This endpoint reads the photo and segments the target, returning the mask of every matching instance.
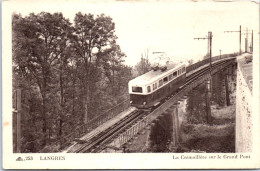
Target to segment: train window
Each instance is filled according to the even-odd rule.
[[[176,77],[177,75],[177,71],[173,73],[173,77]]]
[[[138,87],[134,86],[132,88],[132,92],[135,92],[142,93],[142,87]]]
[[[169,74],[169,79],[170,81],[173,77],[172,73],[170,76]]]
[[[147,86],[147,91],[148,93],[151,92],[151,87],[149,86]]]
[[[163,80],[160,80],[159,83],[159,87],[163,85]]]
[[[183,72],[185,72],[185,68],[183,66],[182,71]]]
[[[164,82],[168,82],[168,77],[166,77],[164,78],[163,79]]]
[[[153,90],[156,90],[157,88],[157,83],[154,83],[153,86]]]

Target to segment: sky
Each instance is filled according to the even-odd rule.
[[[117,42],[120,46],[122,51],[127,55],[125,63],[132,66],[136,64],[140,59],[142,53],[149,50],[149,57],[150,61],[154,60],[153,52],[164,52],[172,61],[187,60],[192,59],[195,61],[200,60],[208,52],[208,40],[193,40],[198,37],[206,38],[210,30],[213,34],[212,45],[212,56],[220,55],[220,49],[222,54],[235,52],[239,51],[239,33],[223,33],[228,30],[238,31],[240,25],[244,31],[247,27],[250,32],[253,30],[258,34],[259,24],[259,4],[247,1],[222,2],[202,1],[197,2],[189,1],[125,1],[61,1],[57,1],[53,2],[49,1],[31,1],[18,1],[12,7],[13,11],[21,14],[25,16],[32,12],[39,13],[43,11],[52,13],[57,12],[62,12],[64,16],[72,22],[74,17],[77,12],[90,13],[97,15],[103,13],[112,18],[115,23],[115,33],[118,38]],[[242,51],[244,49],[245,35],[242,35]],[[249,34],[249,41],[251,41],[251,35]]]

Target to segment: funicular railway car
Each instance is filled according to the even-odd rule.
[[[172,65],[167,66],[167,69],[162,71],[163,70],[155,70],[157,71],[152,70],[134,79],[129,81],[128,85],[129,89],[130,99],[131,106],[134,106],[140,109],[148,109],[159,104],[161,100],[179,89],[179,87],[183,85],[185,83],[186,77],[186,69],[185,64],[181,64],[176,66]]]

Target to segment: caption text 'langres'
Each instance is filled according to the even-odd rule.
[[[40,160],[65,160],[65,156],[40,156]]]

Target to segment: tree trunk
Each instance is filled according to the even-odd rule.
[[[43,100],[42,112],[43,122],[43,129],[42,127],[44,137],[43,138],[43,145],[44,147],[47,143],[47,138],[48,140],[47,133],[47,123],[46,108],[46,98],[45,91],[42,96]]]
[[[83,102],[84,108],[83,119],[85,125],[88,121],[88,110],[89,96],[89,84],[87,83],[84,89],[84,93]]]
[[[73,102],[72,103],[72,115],[74,115],[75,109],[75,79],[73,79],[73,85],[72,98]]]
[[[60,117],[59,122],[59,129],[58,127],[59,131],[57,132],[59,132],[58,137],[59,135],[59,139],[62,135],[62,126],[63,120],[62,122],[63,118],[64,113],[63,115],[64,109],[64,97],[63,82],[63,68],[61,65],[60,74],[60,105],[61,109],[59,119]]]
[[[62,134],[62,126],[63,122],[61,118],[59,121],[59,129],[60,127],[59,132],[59,138],[61,138]]]
[[[43,82],[41,92],[42,96],[42,100],[43,104],[42,109],[43,125],[43,128],[42,128],[44,136],[43,139],[43,145],[46,146],[44,145],[48,144],[47,126],[47,110],[46,112],[47,104],[47,80],[45,72],[44,71],[46,70],[43,70]]]
[[[115,71],[114,71],[114,68],[112,68],[112,93],[114,97],[116,96],[116,91],[115,91]],[[114,66],[113,66],[114,67]]]

